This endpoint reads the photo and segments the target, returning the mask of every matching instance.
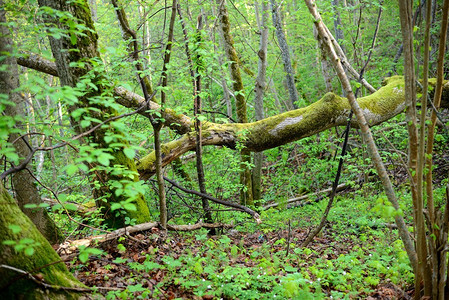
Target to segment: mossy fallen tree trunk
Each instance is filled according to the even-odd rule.
[[[30,220],[19,208],[0,182],[0,294],[1,299],[74,299],[87,298],[89,290],[70,273],[55,251]],[[21,250],[16,250],[17,245],[25,245]]]
[[[306,107],[291,111],[251,123],[219,124],[205,122],[203,126],[202,141],[203,145],[218,145],[234,148],[238,142],[245,146],[249,151],[256,152],[274,148],[318,133],[333,127],[346,125],[347,119],[351,108],[347,99],[331,93],[327,93],[318,101]],[[384,86],[371,95],[358,99],[359,105],[363,110],[367,121],[370,126],[374,126],[386,121],[404,111],[405,105],[403,76],[394,76],[385,80]],[[177,140],[167,143],[163,145],[163,164],[166,165],[181,155],[195,148],[195,137],[193,133],[187,133]],[[155,170],[154,166],[155,154],[151,152],[137,163],[137,168],[142,179],[147,179],[153,175]],[[449,101],[449,82],[444,85],[443,101],[447,108]],[[352,120],[352,127],[358,127],[356,120]]]
[[[256,152],[276,147],[297,140],[304,138],[333,127],[345,125],[350,107],[347,99],[328,93],[312,105],[251,123],[218,124],[203,122],[203,145],[222,145],[233,148],[238,140],[251,151]],[[402,76],[395,76],[386,79],[383,87],[369,96],[358,99],[370,126],[374,126],[388,120],[403,111],[405,107],[405,100],[403,91],[404,81]],[[162,163],[166,165],[184,153],[193,150],[195,146],[195,137],[193,133],[193,121],[187,116],[170,109],[166,109],[161,113],[165,121],[163,125],[168,127],[177,133],[182,134],[181,138],[163,145],[164,158]],[[135,109],[146,105],[143,97],[127,90],[122,87],[115,87],[114,94],[118,103],[128,108]],[[45,73],[57,74],[54,63],[30,54],[17,60],[19,64]],[[138,171],[142,179],[148,179],[154,172],[154,153],[150,153],[137,162]],[[445,81],[441,102],[441,108],[449,108],[449,82]],[[150,110],[159,110],[160,106],[151,100],[149,104]],[[148,118],[148,110],[142,109],[138,113]],[[435,84],[436,80],[432,78],[429,83],[432,88]],[[357,127],[356,121],[352,120],[352,126]]]

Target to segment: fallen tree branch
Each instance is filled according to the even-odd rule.
[[[347,117],[351,108],[347,99],[334,94],[328,93],[319,100],[309,106],[251,123],[219,124],[204,121],[202,128],[202,145],[224,146],[232,148],[239,142],[248,150],[254,152],[266,150],[304,138],[333,127],[345,125]],[[373,94],[358,99],[358,103],[369,126],[373,126],[388,120],[403,111],[405,107],[404,86],[403,77],[395,76],[385,80],[385,85]],[[164,125],[183,135],[180,139],[162,145],[164,154],[163,161],[164,166],[168,164],[181,155],[194,149],[195,145],[194,135],[191,134],[193,123],[189,117],[166,108],[163,112],[162,117],[165,121]],[[117,86],[113,91],[117,98],[117,103],[129,108],[139,108],[145,103],[145,99],[139,95]],[[152,176],[155,170],[154,164],[155,156],[153,152],[140,159],[137,164],[138,171],[141,179],[145,180]],[[40,64],[45,63],[49,65],[40,66],[29,56],[19,60],[19,64],[45,72],[49,69],[54,73],[55,69],[47,68],[55,65],[50,61],[40,59]],[[449,83],[446,83],[443,88],[441,107],[449,107]],[[157,103],[149,101],[150,110],[159,111],[160,107]],[[140,109],[137,113],[147,116],[151,113]],[[436,80],[429,80],[430,85],[435,86]],[[359,127],[355,120],[350,124],[354,127]]]
[[[87,247],[95,243],[103,243],[112,240],[116,239],[121,236],[129,235],[133,233],[145,231],[160,226],[159,222],[149,222],[146,223],[130,226],[116,230],[106,234],[88,237],[86,238],[72,241],[68,241],[60,245],[59,249],[57,251],[59,254],[64,251],[64,254],[70,254],[76,251],[78,247],[83,246]],[[235,227],[233,224],[213,223],[205,223],[201,222],[196,224],[188,225],[175,225],[167,224],[167,229],[177,231],[191,231],[196,230],[202,228],[223,228],[227,229]]]
[[[257,224],[261,223],[260,215],[256,212],[245,206],[235,203],[215,198],[207,194],[202,193],[197,191],[188,189],[181,186],[177,183],[176,182],[165,177],[163,178],[172,185],[183,191],[187,193],[196,195],[202,197],[203,197],[216,203],[226,206],[234,208],[240,211],[245,212],[251,215],[255,220]]]
[[[279,206],[280,205],[285,203],[286,204],[292,203],[307,199],[310,197],[319,195],[320,194],[327,193],[332,191],[332,187],[314,193],[301,196],[294,198],[288,199],[286,202],[274,203],[264,206],[263,205],[263,210],[266,210],[270,208]],[[346,184],[341,184],[337,186],[336,192],[342,191],[343,190],[350,186],[349,185],[345,183]]]
[[[221,228],[228,229],[236,227],[232,224],[214,223],[204,223],[200,222],[195,224],[189,225],[175,225],[167,224],[167,229],[177,231],[191,231],[203,228]]]
[[[26,53],[17,58],[17,63],[22,66],[53,76],[58,76],[58,74],[55,62],[49,60],[41,57],[38,55],[30,53]],[[182,114],[176,113],[173,109],[165,108],[162,112],[162,116],[165,121],[164,124],[179,134],[190,132],[193,125],[190,118]],[[120,86],[119,86],[114,88],[113,92],[117,102],[123,106],[132,109],[140,108],[146,103],[145,98]],[[153,101],[149,101],[148,104],[149,109],[139,110],[137,113],[150,119],[152,111],[160,111],[160,105],[153,99]]]
[[[331,93],[327,93],[319,100],[308,106],[250,123],[221,124],[204,122],[202,129],[202,145],[226,146],[234,149],[237,143],[241,143],[248,151],[257,152],[280,146],[315,134],[333,127],[344,126],[351,109],[347,99]],[[358,98],[357,101],[362,111],[367,124],[371,127],[386,121],[398,114],[403,112],[405,107],[404,88],[404,81],[402,77],[396,76],[385,80],[385,86],[369,96]],[[194,134],[189,132],[178,139],[162,145],[164,154],[163,159],[163,165],[167,165],[181,155],[196,148]],[[136,164],[141,179],[146,180],[155,173],[155,155],[154,151],[139,160]],[[350,125],[355,128],[360,127],[354,119]],[[444,87],[448,90],[445,97],[449,97],[449,84]]]
[[[149,230],[154,227],[158,227],[159,223],[157,222],[147,222],[149,223],[144,223],[119,229],[106,234],[94,236],[78,240],[68,241],[60,245],[59,249],[57,251],[59,255],[62,252],[69,254],[75,251],[78,247],[83,246],[87,247],[91,245],[95,242],[99,243],[103,243],[107,241],[112,240],[124,235],[142,231]]]

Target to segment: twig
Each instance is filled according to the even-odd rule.
[[[287,258],[289,253],[290,244],[291,234],[291,221],[289,218],[288,225],[288,233],[287,242],[286,253],[285,257]]]
[[[233,116],[230,116],[225,113],[219,111],[215,111],[203,110],[203,112],[213,114],[219,114],[224,116],[234,123],[236,123],[236,121],[231,117]]]
[[[286,204],[295,202],[307,199],[307,198],[318,195],[318,194],[327,193],[332,191],[332,187],[310,194],[301,196],[294,198],[289,199],[285,202]],[[282,202],[280,203],[274,203],[264,206],[263,209],[264,210],[274,207],[276,207],[284,203]],[[345,189],[345,188],[349,187],[349,185],[345,183],[346,184],[341,184],[337,186],[337,190],[336,191],[338,192]]]
[[[55,285],[48,284],[37,278],[31,273],[24,270],[20,269],[7,265],[2,264],[1,263],[0,268],[7,269],[18,273],[23,275],[27,277],[38,285],[48,289],[60,290],[64,290],[68,291],[86,293],[86,292],[90,293],[94,290],[87,288],[67,287]],[[1,290],[7,289],[6,288],[9,284],[9,282],[6,286],[1,286]]]
[[[200,222],[192,225],[175,225],[167,224],[167,229],[171,230],[180,231],[189,231],[196,230],[202,228],[210,228],[208,229],[215,228],[222,228],[227,229],[236,227],[232,224],[214,223],[204,223]]]
[[[306,239],[301,245],[301,247],[307,247],[313,239],[321,230],[324,226],[327,220],[328,215],[332,206],[335,196],[342,169],[348,141],[351,124],[352,115],[353,115],[352,109],[347,123],[345,137],[344,142],[342,148],[341,156],[339,160],[339,164],[337,169],[337,173],[335,179],[333,183],[332,190],[328,204],[322,217],[320,223],[317,228],[314,229],[311,234],[308,235]]]
[[[102,235],[92,236],[88,238],[73,241],[69,241],[60,245],[58,252],[64,249],[65,250],[73,251],[80,246],[84,246],[88,247],[90,245],[95,241],[102,243],[107,241],[112,240],[124,235],[142,231],[148,230],[154,227],[158,227],[159,223],[157,222],[148,222],[150,223],[137,224],[139,225],[125,227]]]
[[[0,175],[0,180],[4,180],[8,175],[18,172],[26,168],[26,167],[33,157],[37,151],[49,151],[60,148],[71,144],[69,141],[66,141],[61,143],[54,146],[48,147],[39,147],[31,149],[28,155],[19,165],[11,167]],[[112,117],[98,124],[90,129],[71,138],[70,141],[77,140],[93,132],[99,128],[103,125],[109,122],[125,117],[133,115],[139,112],[145,108],[149,102],[154,96],[156,92],[154,92],[146,99],[145,103],[135,110],[131,112]]]
[[[165,177],[164,178],[165,180],[174,186],[183,191],[187,193],[193,194],[198,196],[203,197],[216,203],[235,208],[238,210],[245,212],[249,214],[254,218],[258,225],[259,224],[261,223],[260,215],[256,212],[249,208],[245,206],[227,201],[218,199],[206,194],[193,190],[187,189],[181,186],[176,182]]]

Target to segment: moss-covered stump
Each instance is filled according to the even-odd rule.
[[[88,294],[81,291],[75,291],[76,288],[81,289],[86,288],[68,270],[57,254],[48,242],[40,233],[35,226],[25,214],[23,214],[14,200],[8,193],[0,182],[0,295],[0,299],[86,299]],[[47,288],[33,280],[30,279],[27,273],[33,275],[37,281],[53,286]],[[18,251],[14,249],[17,244],[27,245],[24,248]],[[24,274],[4,267],[9,266],[18,270],[28,272]]]

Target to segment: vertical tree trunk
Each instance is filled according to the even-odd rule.
[[[194,106],[195,125],[196,141],[195,149],[196,155],[196,165],[199,189],[202,194],[207,194],[205,183],[205,178],[202,157],[202,143],[201,138],[202,134],[201,121],[199,116],[202,112],[201,104],[201,80],[204,70],[204,62],[203,64],[200,50],[202,41],[201,32],[203,25],[203,13],[198,16],[196,32],[193,42],[193,53],[194,57],[193,61],[190,53],[188,36],[184,21],[181,12],[180,6],[178,3],[178,13],[179,15],[185,42],[185,51],[189,66],[190,75],[192,79]],[[212,216],[209,205],[209,201],[205,197],[201,197],[206,222],[212,223]],[[210,233],[215,233],[215,230],[211,230]]]
[[[30,278],[8,267],[12,267],[20,271],[28,272],[32,275],[42,274],[43,278],[42,282],[52,285],[61,286],[69,288],[79,288],[83,289],[84,287],[68,270],[65,265],[46,239],[41,235],[35,226],[27,216],[23,214],[15,202],[0,182],[0,220],[0,297],[3,299],[78,299],[88,294],[54,289],[45,289],[29,279]],[[8,241],[16,243],[24,239],[28,239],[32,241],[32,248],[34,253],[30,256],[16,253],[13,245],[8,245],[3,242]],[[12,224],[21,229],[19,232],[14,232],[9,228]]]
[[[89,0],[89,2],[91,13],[92,19],[95,23],[97,20],[97,5],[96,0]]]
[[[195,117],[196,145],[196,164],[200,193],[207,194],[205,183],[205,177],[202,158],[202,140],[201,142],[202,133],[200,116],[202,112],[202,103],[201,92],[202,88],[201,84],[202,74],[205,68],[200,52],[201,45],[202,41],[201,36],[201,32],[203,25],[203,16],[201,13],[198,17],[194,50],[194,66],[192,66],[192,72],[194,75],[194,113]],[[212,223],[212,215],[209,206],[209,201],[205,197],[201,197],[202,205],[205,215],[206,222]]]
[[[58,39],[48,36],[55,60],[61,84],[75,87],[81,78],[89,73],[92,69],[91,60],[99,60],[100,56],[97,47],[97,35],[92,20],[90,11],[86,0],[74,2],[66,2],[55,0],[38,0],[40,6],[47,6],[59,11],[71,13],[74,17],[72,21],[77,22],[89,29],[84,31],[82,35],[74,33],[71,37],[62,37]],[[106,221],[111,227],[124,227],[126,217],[133,219],[138,223],[150,221],[150,213],[142,194],[136,196],[133,203],[137,206],[135,211],[129,210],[120,214],[110,211],[111,203],[120,203],[129,199],[126,195],[116,195],[115,188],[109,187],[109,182],[113,180],[122,180],[121,176],[114,176],[107,172],[97,170],[93,175],[101,187],[94,190],[94,196],[97,200],[97,204],[103,208]],[[73,112],[76,108],[96,106],[101,112],[90,111],[88,115],[99,120],[104,120],[117,114],[112,108],[90,103],[89,99],[106,94],[110,87],[105,85],[106,80],[100,72],[95,72],[90,82],[95,85],[95,89],[90,90],[78,99],[78,104],[70,107],[69,112]],[[139,180],[134,161],[125,155],[124,146],[111,153],[115,158],[110,162],[110,166],[119,165],[136,174],[131,179],[134,183]],[[89,135],[87,140],[96,144],[102,148],[109,148],[109,144],[104,139],[106,130],[98,129]],[[53,16],[47,14],[44,19],[60,29],[65,29],[65,25]],[[81,132],[80,126],[72,119],[76,131]],[[82,61],[84,67],[73,67]],[[107,202],[102,200],[109,194]],[[126,140],[121,140],[126,145]]]
[[[446,203],[445,211],[443,216],[435,212],[433,192],[433,184],[432,163],[434,136],[437,117],[436,111],[432,110],[431,118],[428,130],[425,167],[428,171],[425,180],[426,192],[430,223],[428,227],[432,229],[432,235],[437,237],[434,239],[429,239],[432,268],[428,267],[425,271],[432,272],[432,285],[424,280],[425,288],[425,295],[432,295],[433,299],[446,299],[447,285],[447,255],[448,239],[447,239],[449,223],[449,202]],[[449,13],[449,0],[444,0],[442,10],[442,19],[439,40],[437,66],[437,80],[434,93],[433,106],[437,109],[439,109],[441,102],[444,74],[444,59],[446,47]],[[432,294],[426,290],[432,286]],[[427,39],[425,43],[430,43]]]
[[[284,32],[282,26],[279,13],[280,6],[277,5],[275,0],[271,0],[271,5],[273,25],[274,25],[277,39],[281,50],[281,54],[286,75],[286,82],[289,95],[289,110],[297,108],[296,102],[298,101],[298,93],[296,89],[293,69],[289,49]]]
[[[416,83],[414,63],[413,38],[412,3],[408,1],[400,1],[399,6],[404,52],[405,96],[407,100],[406,105],[406,119],[409,137],[408,142],[409,149],[408,158],[408,166],[412,173],[410,180],[410,186],[413,200],[414,212],[414,221],[416,228],[416,237],[417,265],[415,269],[415,299],[421,299],[422,296],[430,296],[430,292],[431,282],[429,269],[427,267],[427,254],[426,233],[424,225],[423,206],[423,202],[422,195],[418,195],[417,184],[417,179],[418,145],[417,117],[416,108]],[[421,286],[423,280],[425,289],[423,295],[421,293]]]
[[[63,238],[59,230],[52,219],[48,215],[46,210],[41,208],[25,208],[25,204],[31,204],[38,205],[42,203],[35,181],[30,168],[18,172],[12,175],[12,183],[14,192],[20,208],[28,215],[41,233],[53,244],[58,243]],[[6,25],[6,13],[3,7],[3,1],[0,0],[0,52],[6,58],[0,61],[0,66],[5,67],[5,71],[2,67],[0,74],[0,93],[4,93],[8,95],[8,100],[14,103],[14,106],[10,105],[6,107],[5,114],[12,117],[19,117],[24,116],[24,104],[25,98],[15,91],[19,86],[19,77],[17,64],[15,58],[9,55],[13,53],[12,44],[12,39],[10,36],[10,30]],[[14,133],[9,136],[8,142],[14,142],[14,146],[20,159],[26,158],[31,152],[31,146],[27,137],[19,138],[19,134]],[[21,123],[16,123],[16,127],[21,127]]]
[[[264,93],[266,89],[267,50],[268,38],[268,6],[266,1],[262,1],[260,5],[261,9],[260,11],[261,15],[259,25],[260,39],[258,57],[259,55],[258,66],[258,73],[255,85],[255,112],[256,120],[260,120],[264,118],[264,109],[263,105]],[[253,197],[256,201],[261,199],[261,182],[262,174],[263,152],[256,152],[254,155],[254,166],[252,174]],[[259,3],[255,2],[256,12],[258,9]]]
[[[143,22],[142,31],[143,31],[142,38],[142,46],[143,64],[143,68],[146,69],[151,65],[151,53],[149,49],[150,45],[150,38],[151,36],[150,31],[149,24],[148,20],[147,20]],[[142,19],[146,17],[146,14],[145,7],[144,7],[140,5],[138,7],[141,18]],[[149,83],[151,84],[152,80],[151,74],[147,75]]]
[[[356,100],[349,81],[343,68],[341,59],[338,56],[332,43],[332,40],[317,10],[316,4],[311,0],[304,0],[315,21],[315,26],[317,27],[318,33],[325,43],[327,50],[342,85],[347,93],[347,97],[353,111],[357,118],[357,121],[367,144],[369,153],[385,191],[386,196],[396,210],[400,209],[393,186],[381,158],[370,129],[363,112]],[[399,234],[404,245],[412,266],[415,270],[418,264],[414,245],[409,234],[408,230],[402,215],[399,214],[395,215],[395,220],[398,227]]]
[[[321,69],[322,73],[325,83],[326,88],[326,92],[333,92],[332,82],[332,78],[331,75],[332,69],[330,64],[327,59],[325,48],[323,42],[319,36],[316,28],[314,25],[313,30],[315,38],[317,41],[317,46],[319,49],[319,54],[317,59],[321,66]]]
[[[162,155],[160,133],[162,126],[162,122],[159,120],[153,120],[152,123],[155,135],[154,137],[155,141],[156,163],[156,173],[158,186],[160,210],[160,222],[162,227],[166,230],[167,222],[167,214],[166,197],[165,184],[163,176]],[[162,86],[161,93],[161,109],[165,109],[164,108],[166,101],[166,95],[164,89],[168,83],[168,77],[167,70],[170,60],[172,47],[174,26],[175,21],[176,17],[177,5],[177,0],[173,0],[170,21],[169,26],[169,30],[167,42],[165,49],[164,60],[163,67],[161,75],[162,80],[161,85]],[[137,47],[135,47],[134,51],[137,51]],[[148,83],[145,84],[148,86]]]
[[[216,0],[218,5],[218,16],[221,27],[224,43],[225,52],[228,60],[231,62],[230,67],[231,79],[232,77],[236,101],[237,117],[239,123],[248,123],[247,114],[246,101],[244,91],[243,84],[238,63],[238,59],[236,51],[234,47],[234,42],[232,37],[229,19],[225,1]],[[251,173],[248,164],[252,163],[250,153],[247,149],[242,149],[241,154],[241,166],[242,170],[240,176],[240,182],[244,187],[241,191],[240,196],[240,200],[243,205],[253,205],[253,199],[252,190]]]
[[[344,51],[344,47],[341,43],[344,39],[344,34],[342,28],[342,24],[339,9],[339,4],[340,0],[332,0],[332,5],[334,12],[334,28],[336,41],[340,44],[343,51]]]
[[[446,38],[446,32],[448,28],[449,6],[449,0],[444,1],[442,21],[440,33],[440,41],[438,49],[437,74],[437,83],[435,89],[433,104],[438,109],[440,106],[441,100],[444,75],[444,58]],[[437,118],[436,112],[432,110],[431,119],[431,123],[428,129],[428,135],[426,153],[426,165],[427,169],[432,170],[432,155],[433,151],[434,135]],[[427,200],[429,204],[433,205],[434,202],[433,197],[433,185],[432,180],[433,176],[431,171],[426,173],[426,188]]]

